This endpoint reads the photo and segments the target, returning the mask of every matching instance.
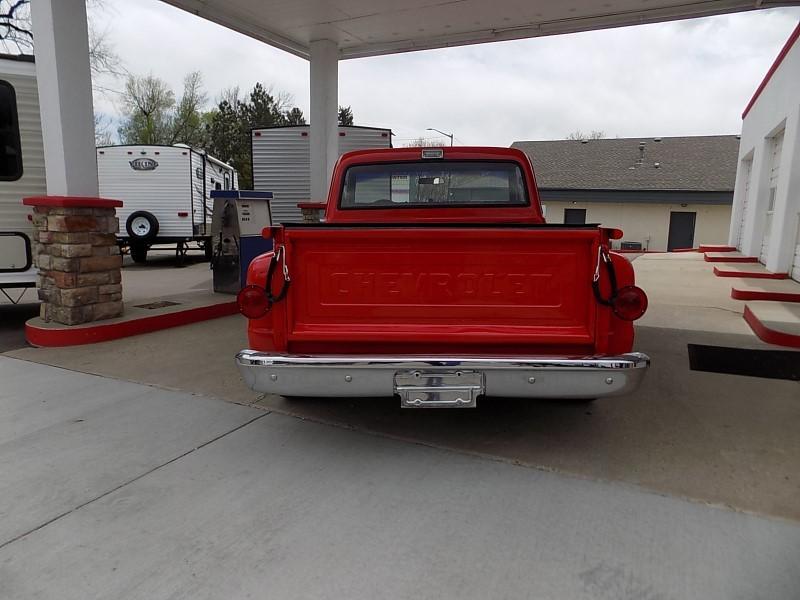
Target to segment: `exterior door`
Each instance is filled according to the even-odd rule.
[[[670,220],[667,250],[670,251],[677,249],[688,248],[693,248],[696,216],[696,212],[670,212]]]
[[[797,224],[795,242],[794,252],[791,270],[791,278],[800,283],[800,212],[797,216]]]
[[[586,224],[586,209],[577,209],[567,208],[564,212],[564,224]]]
[[[744,169],[744,191],[742,201],[742,210],[739,225],[738,238],[738,243],[737,245],[740,251],[742,250],[745,226],[748,214],[748,204],[753,161],[752,158],[743,162],[742,168]]]
[[[774,137],[772,147],[770,172],[769,183],[769,192],[767,210],[762,237],[762,241],[759,258],[761,263],[766,264],[767,257],[769,250],[770,240],[777,188],[780,175],[780,165],[784,135],[783,131]]]

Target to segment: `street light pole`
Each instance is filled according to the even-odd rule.
[[[438,129],[429,127],[425,129],[429,131],[433,131],[437,132],[446,137],[450,139],[450,145],[452,148],[453,144],[454,134],[450,133],[450,134],[444,132]]]

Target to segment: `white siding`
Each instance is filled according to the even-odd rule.
[[[797,219],[800,212],[800,89],[800,25],[795,30],[780,58],[769,71],[744,114],[740,146],[740,171],[737,175],[734,215],[743,214],[742,222],[731,228],[729,242],[738,246],[743,253],[758,257],[770,271],[781,273],[793,271],[797,252]],[[743,211],[745,177],[742,171],[749,156],[753,159],[747,197],[747,208]]]
[[[252,152],[254,189],[273,192],[274,198],[271,204],[272,214],[274,223],[291,222],[298,222],[302,220],[301,212],[297,207],[297,203],[307,201],[325,201],[326,198],[310,198],[310,163],[309,126],[258,129],[252,132]],[[339,154],[359,149],[372,148],[387,148],[391,146],[391,132],[387,129],[339,126],[339,147]]]
[[[119,199],[125,204],[117,211],[120,219],[120,235],[127,235],[125,228],[127,218],[134,211],[145,210],[153,214],[159,221],[159,237],[184,237],[203,236],[210,227],[212,207],[210,193],[219,181],[223,190],[226,182],[237,181],[236,173],[233,168],[196,150],[183,146],[148,146],[143,145],[97,148],[100,196]],[[155,159],[158,163],[156,169],[149,171],[138,171],[131,168],[130,162],[138,157]],[[187,217],[178,216],[179,211],[189,213]]]
[[[116,210],[120,223],[120,235],[127,236],[126,221],[131,212],[144,209],[154,215],[159,223],[158,237],[191,237],[193,233],[191,213],[192,207],[190,177],[194,178],[190,157],[190,148],[162,146],[116,146],[97,149],[99,189],[101,197],[123,200],[123,207]],[[158,162],[157,168],[151,171],[136,171],[129,163],[136,158],[151,158]],[[177,216],[180,211],[190,213],[186,218]]]
[[[15,91],[22,152],[23,175],[17,181],[0,181],[0,232],[21,232],[30,238],[33,229],[32,224],[28,219],[31,209],[21,204],[24,197],[46,194],[44,159],[37,87],[35,75],[35,64],[27,62],[0,59],[0,78],[13,86]],[[0,241],[0,269],[15,269],[23,267],[27,259],[24,242],[21,237],[1,236]],[[25,272],[0,272],[0,282],[7,284],[12,282],[34,282],[36,275],[35,269],[32,268]]]

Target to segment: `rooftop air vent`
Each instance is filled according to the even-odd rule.
[[[653,139],[654,142],[661,142],[662,140],[662,138],[658,137]]]
[[[654,162],[654,168],[660,168],[660,162]]]
[[[587,139],[582,139],[580,141],[582,144],[586,144],[590,141]]]

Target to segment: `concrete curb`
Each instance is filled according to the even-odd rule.
[[[713,269],[714,274],[718,277],[754,278],[759,279],[788,279],[788,273],[774,273],[766,271],[762,272],[754,271],[738,271],[722,269],[716,266]]]
[[[81,345],[102,342],[146,333],[236,314],[239,310],[236,302],[229,301],[221,303],[137,318],[112,322],[95,322],[87,325],[67,326],[45,324],[38,316],[25,323],[25,335],[29,344],[39,347],[59,347]]]
[[[794,348],[800,348],[800,335],[788,333],[771,328],[765,325],[754,313],[749,306],[745,306],[743,317],[756,335],[759,338],[763,341],[771,344]]]
[[[744,290],[733,287],[731,290],[731,298],[739,300],[764,301],[769,301],[788,302],[793,303],[800,302],[800,293],[784,292],[761,290]]]

